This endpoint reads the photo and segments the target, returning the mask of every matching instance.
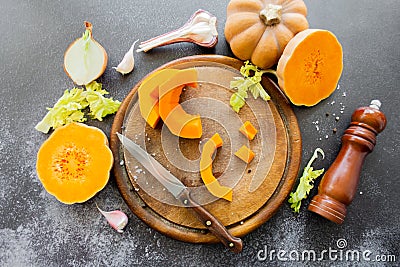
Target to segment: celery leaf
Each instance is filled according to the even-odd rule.
[[[84,89],[74,88],[70,90],[65,90],[63,95],[56,103],[53,108],[48,108],[48,112],[42,120],[35,127],[36,130],[46,133],[52,128],[56,128],[68,123],[75,121],[78,122],[82,122],[86,120],[83,114],[80,110],[84,109],[88,105],[85,94]]]
[[[312,188],[313,188],[315,179],[319,177],[324,171],[324,169],[314,170],[311,165],[318,157],[318,153],[322,154],[322,158],[324,158],[324,154],[323,149],[317,148],[314,152],[312,157],[305,168],[301,177],[299,183],[295,192],[291,192],[288,202],[291,203],[291,207],[295,213],[299,213],[301,205],[301,200],[306,199]]]
[[[94,81],[86,85],[87,93],[86,98],[89,104],[90,113],[88,114],[102,122],[102,118],[117,111],[121,103],[118,101],[111,98],[105,98],[104,95],[109,94],[106,90],[102,89],[102,85]]]
[[[241,67],[240,72],[243,77],[234,77],[234,79],[230,84],[230,88],[238,90],[238,92],[233,94],[230,101],[230,104],[235,112],[239,112],[244,105],[245,104],[245,100],[248,96],[246,91],[250,91],[256,100],[259,96],[266,101],[270,99],[270,96],[266,92],[262,86],[260,82],[264,73],[271,72],[271,70],[259,70],[258,67],[252,64],[248,61],[244,61],[244,66]]]
[[[44,133],[48,133],[51,128],[55,129],[63,125],[73,122],[83,122],[87,120],[83,111],[88,106],[90,111],[89,115],[95,119],[102,120],[102,118],[117,111],[121,103],[118,101],[103,96],[110,93],[103,89],[101,84],[94,81],[86,86],[86,91],[82,88],[74,88],[70,90],[65,90],[63,95],[56,103],[53,108],[48,108],[48,112],[45,116],[35,127],[35,129]]]

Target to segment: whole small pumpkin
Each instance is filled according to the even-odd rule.
[[[294,0],[290,1],[284,0],[231,0],[227,7],[227,18],[224,31],[226,40],[230,45],[232,51],[235,56],[242,60],[250,60],[255,65],[263,69],[269,68],[276,65],[287,43],[293,38],[295,34],[308,28],[309,26],[306,18],[307,10],[305,3],[301,0]]]

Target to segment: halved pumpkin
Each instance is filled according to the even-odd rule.
[[[221,138],[217,132],[204,144],[201,155],[200,164],[200,171],[202,179],[209,192],[213,195],[219,198],[223,198],[229,201],[232,201],[232,188],[220,185],[218,181],[214,176],[212,172],[212,161],[213,161],[212,157],[214,153],[217,148],[222,146],[223,142]]]
[[[193,69],[186,69],[178,71],[168,80],[159,86],[159,114],[165,124],[171,132],[173,134],[180,137],[193,139],[200,138],[202,134],[202,128],[200,115],[194,115],[186,113],[186,112],[179,103],[182,90],[185,86],[197,87],[197,70]]]
[[[139,104],[141,115],[152,128],[155,128],[157,124],[160,119],[159,110],[159,97],[158,86],[163,83],[180,70],[174,69],[163,69],[149,75],[141,84],[138,90]]]
[[[341,44],[333,33],[327,30],[317,29],[307,29],[297,34],[294,38],[290,40],[278,62],[276,73],[278,78],[278,83],[280,87],[285,94],[294,105],[313,106],[330,96],[336,90],[343,68],[343,53]]]
[[[108,146],[108,141],[107,137],[100,129],[80,123],[71,123],[64,126],[57,128],[51,135],[42,145],[38,151],[36,167],[38,177],[48,193],[55,196],[62,203],[69,204],[85,202],[105,187],[109,179],[109,175],[113,164],[113,155]]]

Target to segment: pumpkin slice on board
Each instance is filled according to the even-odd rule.
[[[257,130],[251,123],[250,121],[246,121],[239,129],[239,130],[242,134],[248,138],[248,140],[253,140],[258,131]]]
[[[163,83],[180,70],[174,69],[163,69],[149,75],[141,84],[138,90],[139,104],[141,115],[152,128],[155,128],[160,119],[159,110],[159,97],[158,86]]]
[[[276,65],[285,47],[291,38],[297,33],[308,28],[308,22],[306,18],[307,10],[305,3],[301,0],[292,1],[280,0],[273,1],[267,0],[254,0],[250,1],[236,0],[231,0],[227,7],[227,18],[224,30],[225,37],[234,55],[242,60],[249,60],[257,66],[263,69],[269,68]]]
[[[38,151],[36,169],[39,178],[47,192],[54,196],[62,203],[69,204],[85,202],[105,187],[109,179],[109,175],[113,164],[113,155],[108,146],[108,141],[107,137],[100,129],[80,123],[71,123],[64,126],[57,128],[43,144]]]
[[[255,156],[254,152],[246,146],[244,145],[233,154],[242,160],[247,163],[250,163],[253,159]]]
[[[159,112],[160,116],[172,134],[180,137],[192,139],[200,138],[202,134],[202,127],[200,115],[196,115],[188,114],[179,103],[181,94],[184,87],[197,87],[197,71],[193,68],[181,70],[173,74],[173,76],[159,86]]]
[[[201,177],[205,185],[210,193],[216,197],[225,199],[232,202],[232,188],[220,185],[218,181],[214,176],[212,172],[212,161],[213,161],[212,157],[217,148],[221,147],[224,143],[218,133],[216,133],[204,144],[201,155],[200,164],[200,171]]]
[[[334,34],[327,30],[315,29],[308,29],[297,34],[287,45],[278,63],[276,72],[278,79],[278,83],[280,87],[292,103],[296,105],[312,106],[315,105],[332,94],[336,88],[343,69],[343,56],[342,47]]]

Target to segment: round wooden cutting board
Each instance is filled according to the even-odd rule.
[[[254,99],[250,93],[245,106],[236,114],[229,105],[230,97],[234,91],[230,89],[230,82],[241,75],[239,71],[244,62],[228,57],[211,55],[186,57],[168,63],[153,71],[168,68],[182,69],[195,68],[198,74],[198,88],[186,87],[181,96],[181,105],[188,114],[200,114],[204,133],[200,139],[187,139],[174,136],[161,121],[155,129],[149,127],[140,114],[137,91],[144,78],[135,86],[122,103],[112,126],[110,145],[114,155],[114,173],[120,192],[132,211],[136,215],[151,227],[171,237],[184,241],[196,243],[211,243],[219,241],[184,207],[149,173],[122,146],[115,132],[120,132],[138,144],[174,175],[190,188],[194,199],[221,221],[234,236],[242,236],[255,229],[268,220],[277,210],[286,198],[292,188],[297,176],[301,159],[301,137],[296,118],[288,102],[279,89],[269,78],[263,76],[262,85],[272,99],[266,102],[260,98]],[[205,187],[199,172],[199,163],[202,146],[214,133],[219,133],[223,141],[223,146],[217,150],[213,163],[213,173],[220,184],[233,188],[233,198],[231,202],[213,197]],[[247,164],[233,155],[242,145],[246,145],[255,153],[255,157],[251,163]],[[254,140],[250,141],[238,130],[245,121],[249,121],[257,128],[258,132]]]

